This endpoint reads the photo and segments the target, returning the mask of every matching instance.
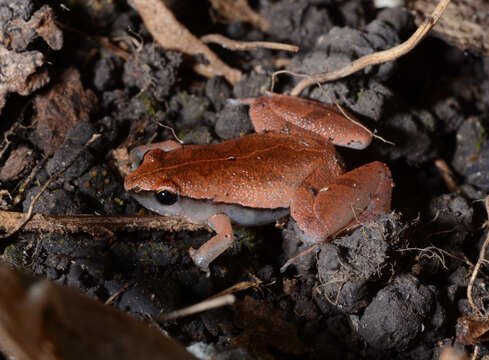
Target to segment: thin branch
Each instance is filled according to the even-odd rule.
[[[328,97],[331,102],[333,102],[342,114],[343,116],[356,125],[362,128],[366,131],[372,135],[372,137],[376,138],[383,142],[393,146],[396,144],[380,136],[373,132],[364,125],[357,120],[354,119],[345,112],[340,104],[334,99],[329,96],[327,92],[320,83],[316,84],[319,86],[326,97]]]
[[[156,320],[159,322],[164,322],[170,320],[187,316],[206,311],[216,308],[228,305],[233,305],[236,299],[234,295],[226,295],[215,298],[212,298],[182,309],[165,314],[159,315]]]
[[[129,284],[126,283],[118,290],[107,299],[104,303],[106,305],[110,305],[117,297],[123,293],[129,288]]]
[[[444,159],[439,158],[434,161],[434,164],[439,171],[442,178],[445,183],[446,186],[449,191],[454,192],[457,188],[457,184],[453,172],[448,165]]]
[[[57,173],[49,178],[46,182],[41,188],[39,192],[35,195],[30,204],[27,214],[21,219],[19,221],[15,227],[8,231],[4,234],[0,234],[0,239],[7,238],[14,234],[24,226],[31,218],[33,214],[33,210],[36,203],[41,196],[51,183],[57,179],[61,175],[70,167],[89,146],[102,135],[98,134],[94,134],[88,141],[80,152],[70,161]]]
[[[223,47],[230,50],[253,50],[259,48],[264,48],[294,52],[298,52],[300,47],[293,45],[274,42],[256,41],[246,42],[233,40],[219,34],[209,34],[201,37],[202,42],[207,43],[214,43],[218,44]]]
[[[416,47],[419,42],[424,38],[437,22],[450,2],[450,0],[441,0],[433,12],[408,40],[393,48],[364,56],[354,61],[342,68],[331,72],[315,74],[307,77],[298,83],[291,92],[291,95],[297,96],[306,88],[317,83],[321,83],[335,80],[346,77],[368,66],[375,65],[394,60],[406,54]]]
[[[117,232],[148,231],[150,230],[175,232],[182,231],[198,231],[203,230],[212,231],[204,224],[198,224],[190,223],[181,219],[157,215],[108,216],[85,215],[59,216],[36,214],[20,230],[24,232],[53,233],[67,234],[84,232],[93,235],[105,235]],[[0,211],[0,230],[10,233],[17,228],[18,224],[26,219],[27,214],[18,212]]]
[[[478,260],[474,267],[469,283],[467,287],[467,298],[471,307],[474,312],[476,311],[482,317],[481,311],[478,306],[474,302],[472,294],[473,286],[478,274],[481,265],[484,260],[487,249],[489,245],[489,233],[488,231],[486,238],[480,251]],[[485,200],[485,205],[486,211],[489,218],[489,195]]]
[[[34,180],[34,178],[42,167],[44,166],[48,159],[48,157],[45,157],[45,158],[39,161],[34,167],[31,171],[29,175],[24,179],[18,188],[17,194],[15,195],[13,203],[15,205],[17,205],[23,198],[22,196],[25,191],[30,183]]]
[[[238,283],[231,286],[211,297],[212,298],[213,298],[226,295],[235,293],[247,290],[251,288],[258,289],[262,286],[263,282],[262,280],[252,274],[249,275],[252,277],[253,281],[243,281]],[[267,286],[273,283],[273,282],[269,284],[264,285]]]

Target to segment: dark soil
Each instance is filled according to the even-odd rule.
[[[206,232],[186,233],[136,232],[96,238],[86,234],[64,235],[19,233],[2,243],[3,261],[72,288],[102,301],[127,286],[114,300],[113,305],[142,319],[184,307],[205,299],[237,283],[260,278],[262,285],[237,294],[239,304],[162,324],[162,328],[185,345],[219,359],[437,359],[443,345],[463,346],[455,341],[456,318],[472,312],[465,291],[485,235],[481,227],[486,218],[483,202],[489,188],[489,142],[486,128],[489,118],[489,60],[472,51],[462,51],[434,37],[428,37],[413,51],[399,60],[365,69],[345,79],[307,89],[301,96],[325,102],[337,101],[394,146],[377,140],[365,151],[338,149],[350,169],[376,159],[387,163],[394,177],[392,213],[318,248],[281,273],[279,268],[291,257],[308,246],[297,241],[292,221],[280,230],[272,226],[235,230],[235,245],[212,264],[210,278],[196,269],[186,250],[200,246],[213,235]],[[76,162],[53,183],[35,205],[34,211],[54,215],[81,214],[121,215],[138,213],[142,208],[125,192],[112,155],[113,149],[173,138],[170,126],[185,143],[207,144],[237,137],[253,130],[245,107],[231,106],[225,99],[260,96],[269,89],[275,60],[287,58],[289,71],[309,74],[335,69],[361,56],[393,47],[406,39],[416,30],[412,16],[402,8],[374,9],[365,1],[302,0],[254,1],[249,3],[271,23],[267,34],[242,23],[217,23],[209,4],[198,9],[184,0],[176,11],[179,20],[198,36],[216,32],[235,39],[281,41],[301,46],[299,54],[265,50],[233,52],[212,47],[225,62],[243,71],[243,79],[233,87],[221,77],[206,79],[194,74],[181,54],[156,46],[137,14],[125,1],[69,1],[70,12],[55,1],[0,0],[0,30],[19,17],[27,22],[42,5],[50,5],[63,32],[63,45],[33,35],[25,46],[10,46],[11,51],[44,55],[43,78],[32,84],[30,76],[15,78],[15,93],[27,88],[33,91],[29,96],[7,95],[0,125],[4,134],[10,129],[7,151],[1,153],[0,187],[3,209],[25,211],[42,184],[82,151]],[[98,38],[132,37],[143,44],[138,47],[131,41],[122,42],[129,57],[122,59]],[[440,158],[455,170],[456,190],[450,191],[435,163]],[[483,265],[473,291],[481,305],[487,297],[487,267]],[[274,92],[288,92],[299,80],[287,75],[280,78]],[[39,159],[48,159],[25,190],[18,190]],[[84,144],[97,132],[102,137],[86,149]],[[489,354],[489,347],[482,343],[478,354]]]

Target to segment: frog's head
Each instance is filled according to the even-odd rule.
[[[141,205],[147,209],[160,215],[178,217],[196,223],[204,223],[206,220],[217,212],[216,206],[210,200],[198,200],[179,195],[178,192],[174,192],[167,190],[163,190],[161,191],[147,191],[131,192],[131,196]]]
[[[180,215],[181,211],[181,207],[179,204],[179,192],[177,186],[169,179],[162,172],[164,160],[164,152],[158,149],[147,152],[144,156],[143,161],[139,167],[128,175],[126,177],[124,181],[124,187],[126,191],[130,192],[131,196],[137,200],[144,207],[152,211],[162,215]]]

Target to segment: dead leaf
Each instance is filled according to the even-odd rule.
[[[45,280],[37,280],[9,269],[4,265],[0,265],[0,336],[1,349],[18,360],[46,360],[63,359],[80,360],[89,358],[93,360],[122,359],[161,359],[163,353],[165,359],[176,360],[195,360],[195,358],[180,345],[155,328],[135,318],[80,294],[74,290],[56,285]]]
[[[177,20],[173,14],[164,4],[161,0],[133,0],[135,6],[143,20],[147,28],[151,33],[156,41],[165,49],[170,50],[175,50],[194,57],[197,61],[197,55],[203,56],[205,60],[194,63],[193,68],[195,72],[206,77],[223,76],[229,83],[234,84],[239,81],[242,75],[239,70],[231,68],[220,60],[215,53],[211,51],[208,47],[188,30]]]
[[[14,19],[6,22],[0,28],[0,113],[5,104],[7,95],[14,92],[23,95],[28,95],[32,92],[46,85],[50,80],[49,75],[46,69],[41,68],[45,63],[44,55],[40,52],[36,51],[32,51],[16,52],[20,50],[25,50],[30,43],[38,37],[42,37],[51,48],[57,50],[61,49],[63,42],[63,38],[61,30],[55,25],[53,11],[49,6],[44,6],[35,12],[31,19],[27,22],[20,17]]]
[[[479,318],[471,318],[466,316],[458,318],[456,328],[456,337],[459,342],[463,344],[468,345],[478,344],[489,340],[489,319]]]
[[[12,151],[6,162],[4,164],[0,171],[0,181],[10,181],[17,180],[25,173],[31,169],[34,165],[35,161],[35,157],[33,154],[33,150],[25,146],[20,146],[20,147]]]
[[[36,113],[35,117],[36,125],[36,139],[34,139],[38,146],[43,149],[46,154],[52,154],[63,141],[68,130],[76,123],[90,120],[90,114],[96,109],[97,103],[96,95],[90,90],[85,90],[80,80],[80,74],[76,69],[70,68],[62,73],[59,78],[59,81],[46,92],[35,97],[34,104]]]
[[[32,51],[20,53],[14,51],[10,51],[5,48],[0,46],[0,112],[5,104],[7,94],[13,92],[23,95],[27,95],[36,90],[42,87],[49,82],[50,78],[46,69],[37,69],[44,65],[44,57],[42,53],[36,51]]]

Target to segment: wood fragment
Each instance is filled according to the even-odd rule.
[[[262,48],[295,52],[299,52],[299,47],[294,45],[279,43],[275,42],[257,41],[246,42],[244,41],[238,41],[231,39],[219,34],[209,34],[200,38],[205,43],[214,43],[218,44],[223,47],[230,50],[252,50]]]
[[[206,45],[195,36],[177,20],[173,14],[164,4],[162,0],[133,0],[135,6],[146,26],[157,42],[165,49],[179,51],[190,56],[201,55],[205,56],[206,62],[194,63],[193,68],[197,73],[206,77],[223,76],[229,83],[234,84],[240,80],[242,74],[239,70],[231,68],[220,60],[215,53],[210,50]]]
[[[93,235],[105,235],[116,232],[149,231],[149,230],[174,232],[181,231],[198,231],[203,230],[212,231],[205,225],[195,224],[186,222],[180,219],[156,215],[109,216],[84,215],[58,216],[39,214],[34,214],[21,230],[24,232],[53,233],[67,234],[83,232]],[[18,223],[22,221],[27,217],[26,213],[7,211],[0,211],[0,230],[9,233],[17,227]]]
[[[394,60],[406,54],[416,47],[419,42],[424,38],[438,21],[451,0],[440,0],[438,4],[431,15],[425,19],[424,23],[420,25],[414,34],[407,40],[399,45],[387,50],[381,51],[364,56],[352,62],[340,69],[325,73],[320,73],[307,76],[296,85],[291,92],[291,96],[298,96],[303,90],[312,85],[319,83],[328,82],[346,77],[368,66],[375,65]]]
[[[451,3],[447,8],[443,17],[433,31],[435,35],[439,36],[463,50],[470,49],[474,49],[481,52],[484,56],[489,56],[489,2],[485,0],[465,0]],[[435,5],[432,0],[407,0],[406,7],[414,13],[416,24],[421,24],[426,16],[432,11]]]

